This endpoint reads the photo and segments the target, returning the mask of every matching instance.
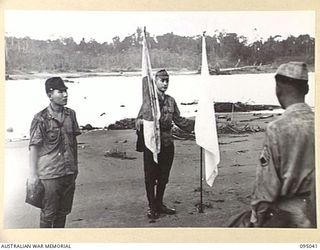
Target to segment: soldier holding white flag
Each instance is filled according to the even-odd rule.
[[[172,135],[172,129],[173,123],[183,130],[190,132],[194,130],[194,121],[180,116],[180,111],[174,98],[166,94],[165,93],[169,85],[169,76],[166,70],[163,69],[157,72],[155,76],[156,92],[158,98],[161,116],[159,121],[160,125],[160,153],[158,154],[156,159],[154,159],[154,153],[144,145],[142,150],[144,154],[144,168],[146,192],[149,204],[147,215],[150,219],[157,219],[161,213],[164,214],[175,214],[175,210],[164,205],[163,200],[165,189],[169,179],[169,176],[174,156],[174,145]],[[144,125],[149,121],[145,121],[143,109],[146,107],[142,106],[138,115],[136,123],[137,130],[141,130],[141,125],[144,124],[143,129],[148,128]],[[146,132],[144,138],[146,141]]]

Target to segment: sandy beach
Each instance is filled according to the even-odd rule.
[[[143,163],[143,155],[135,150],[136,137],[135,130],[96,130],[86,131],[78,137],[79,147],[79,173],[72,212],[67,219],[67,228],[119,228],[152,227],[225,227],[230,217],[250,207],[250,196],[255,176],[255,171],[265,132],[227,133],[219,135],[221,161],[219,165],[219,173],[212,188],[203,181],[203,193],[204,213],[199,213],[196,206],[200,201],[199,189],[200,185],[200,149],[193,140],[175,140],[175,157],[164,200],[168,206],[174,207],[178,212],[174,215],[163,215],[155,222],[150,222],[146,215],[147,203],[144,186]],[[28,173],[28,140],[5,143],[5,149],[4,228],[38,228],[40,210],[25,203],[25,184]],[[260,116],[252,113],[235,113],[232,121],[243,127],[253,127],[262,129],[271,121],[276,118],[279,114],[268,115],[264,113]],[[122,158],[111,157],[107,152],[116,152],[122,153]]]

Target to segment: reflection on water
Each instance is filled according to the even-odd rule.
[[[103,77],[79,78],[71,79],[75,82],[67,82],[69,97],[68,106],[76,111],[79,124],[83,126],[89,124],[95,127],[104,127],[120,119],[127,118],[136,117],[142,101],[142,88],[141,77],[134,76],[130,77]],[[6,81],[5,88],[5,128],[14,132],[6,132],[6,138],[28,138],[29,128],[33,115],[47,106],[49,101],[45,93],[44,80],[28,80]],[[244,74],[240,75],[231,75],[211,76],[211,88],[207,91],[212,91],[215,101],[242,102],[252,104],[267,104],[278,105],[275,93],[275,87],[274,74]],[[200,75],[172,75],[170,79],[169,87],[167,93],[175,97],[183,116],[193,116],[196,109],[196,105],[181,105],[181,103],[190,103],[197,99],[199,89]],[[314,73],[310,73],[310,91],[307,96],[306,100],[309,105],[314,106]]]

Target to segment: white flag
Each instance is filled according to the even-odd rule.
[[[142,75],[143,97],[143,123],[144,141],[146,146],[153,154],[154,162],[159,163],[157,158],[160,151],[160,126],[159,122],[160,118],[160,111],[157,93],[156,90],[156,86],[153,79],[150,58],[146,38],[146,32],[144,29],[143,37],[142,60]]]
[[[210,84],[210,78],[207,59],[206,48],[205,35],[203,35],[202,42],[202,58],[201,73],[200,92],[198,105],[198,109],[195,122],[195,129],[196,143],[204,149],[205,157],[205,175],[206,181],[210,187],[212,186],[215,179],[218,174],[218,168],[217,166],[220,160],[220,156],[217,133],[214,106],[213,97]]]

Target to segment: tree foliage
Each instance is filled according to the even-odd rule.
[[[10,73],[18,70],[26,72],[63,71],[87,71],[98,70],[111,72],[116,71],[128,71],[141,70],[141,53],[142,29],[138,27],[135,32],[121,40],[117,35],[113,38],[111,43],[100,43],[91,38],[88,42],[83,38],[78,44],[70,37],[51,40],[37,40],[26,37],[22,38],[6,37],[6,72]],[[301,35],[297,37],[291,36],[285,39],[278,35],[272,36],[265,41],[259,39],[249,44],[247,38],[234,33],[227,33],[222,31],[206,37],[208,59],[210,67],[228,67],[264,64],[271,64],[284,61],[288,58],[298,58],[314,65],[315,39],[307,35]],[[201,53],[201,36],[181,36],[169,33],[153,38],[148,32],[147,37],[153,68],[159,68],[195,70],[199,69]]]

